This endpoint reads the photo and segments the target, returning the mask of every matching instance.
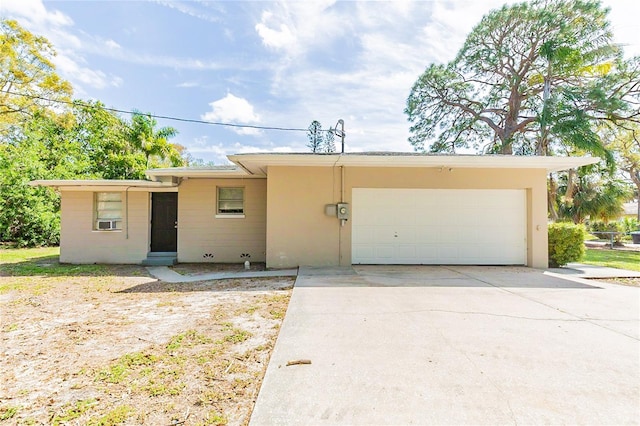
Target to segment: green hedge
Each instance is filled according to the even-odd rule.
[[[568,263],[581,260],[585,252],[584,241],[586,233],[585,229],[583,225],[576,225],[572,223],[562,223],[552,223],[548,225],[549,263],[549,267],[557,267],[565,265]]]
[[[610,222],[594,221],[589,224],[588,231],[592,233],[596,237],[599,239],[609,240],[611,235],[599,233],[598,231],[611,232],[621,232],[613,236],[616,243],[621,243],[623,236],[622,232],[625,232],[621,223],[619,222]]]

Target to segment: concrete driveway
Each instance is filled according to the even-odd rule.
[[[296,424],[300,425],[339,424],[640,424],[640,288],[558,278],[530,268],[508,267],[402,266],[364,266],[332,270],[302,268],[251,419],[251,425]],[[309,359],[312,364],[286,366],[288,360]]]

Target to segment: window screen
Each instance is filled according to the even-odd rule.
[[[217,214],[244,214],[244,188],[240,188],[218,187],[217,210]]]
[[[122,193],[118,192],[96,192],[94,202],[95,220],[94,229],[99,230],[105,230],[122,229]]]

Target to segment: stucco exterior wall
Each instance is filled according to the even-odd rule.
[[[238,263],[247,260],[265,262],[267,188],[266,179],[189,179],[182,182],[178,190],[178,262],[201,262]],[[244,218],[216,218],[216,199],[218,186],[245,188]],[[249,254],[251,258],[243,258],[241,254]]]
[[[546,171],[541,169],[498,169],[378,168],[345,167],[343,174],[339,167],[268,167],[267,245],[268,254],[266,259],[268,267],[291,267],[301,265],[351,265],[351,228],[349,220],[343,227],[338,219],[324,215],[324,205],[339,202],[341,192],[344,185],[344,201],[351,204],[351,192],[353,188],[495,189],[525,189],[527,194],[527,265],[538,268],[547,268],[547,228]],[[344,184],[341,178],[344,173]]]
[[[339,201],[339,180],[334,179],[332,168],[322,167],[268,167],[268,195],[266,241],[267,245],[267,267],[293,267],[301,265],[327,266],[340,264],[340,235],[342,231],[336,218],[324,215],[325,205]]]
[[[123,229],[115,231],[97,231],[93,229],[94,201],[94,192],[88,191],[61,191],[61,207],[62,217],[61,222],[60,261],[66,263],[105,263],[140,264],[146,257],[149,246],[149,192],[128,192],[128,210],[126,204],[126,196],[122,191],[123,209],[128,213],[123,215]]]

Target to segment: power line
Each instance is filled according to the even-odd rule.
[[[309,129],[297,128],[291,128],[271,126],[245,125],[221,122],[217,122],[186,118],[176,117],[131,111],[103,106],[91,105],[81,101],[70,101],[58,99],[51,99],[40,96],[14,92],[7,90],[0,90],[1,91],[8,94],[55,103],[71,105],[78,105],[91,108],[98,108],[107,111],[132,115],[137,114],[144,115],[155,118],[181,122],[230,127],[237,128],[244,128],[264,130],[307,132]],[[322,129],[321,131],[327,132],[332,131]]]

